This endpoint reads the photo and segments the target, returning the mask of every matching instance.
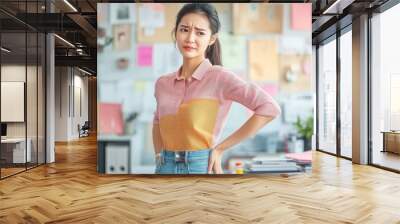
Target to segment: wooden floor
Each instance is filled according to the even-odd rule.
[[[67,144],[56,144],[56,163],[36,168],[0,181],[0,223],[180,223],[374,223],[400,223],[400,175],[369,166],[352,165],[350,161],[341,159],[319,152],[313,153],[313,173],[290,176],[273,176],[209,177],[104,176],[96,174],[96,139],[92,137]]]
[[[25,168],[25,164],[18,164],[18,167],[5,167],[7,168],[2,167],[1,170],[1,178],[4,178],[24,171],[27,169],[32,169],[37,166],[37,164],[29,163],[27,165],[27,168]]]
[[[1,176],[2,178],[5,177],[15,174],[19,172],[24,171],[26,170],[24,166],[23,168],[1,168]]]

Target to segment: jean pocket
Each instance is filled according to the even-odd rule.
[[[169,162],[167,161],[165,162],[160,165],[157,173],[160,174],[175,174],[176,172],[176,164],[173,162]]]
[[[209,165],[208,159],[203,159],[199,160],[191,160],[188,164],[188,170],[189,174],[207,174],[208,172],[208,163]]]

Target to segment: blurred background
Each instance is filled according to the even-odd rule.
[[[302,172],[311,170],[311,155],[309,151],[313,142],[314,124],[315,81],[312,76],[311,17],[311,3],[277,4],[255,3],[244,4],[222,3],[213,3],[218,12],[222,27],[219,35],[222,48],[223,66],[250,82],[256,83],[275,98],[282,108],[282,114],[253,137],[237,145],[224,153],[223,164],[226,173]],[[156,103],[154,96],[154,84],[158,77],[177,70],[183,61],[173,41],[172,32],[177,13],[183,4],[170,3],[166,4],[154,3],[98,3],[97,7],[98,19],[97,43],[98,97],[98,138],[101,161],[105,163],[97,165],[107,173],[154,173],[154,152],[152,140],[152,124]],[[241,126],[253,114],[242,105],[233,103],[225,127],[222,132],[220,140],[228,136]],[[118,165],[122,161],[129,165],[125,169]]]

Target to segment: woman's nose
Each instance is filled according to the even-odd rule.
[[[193,33],[192,31],[188,33],[187,37],[187,41],[190,42],[194,42],[195,38],[194,31]]]

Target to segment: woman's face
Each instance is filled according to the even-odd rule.
[[[176,39],[178,47],[180,51],[184,58],[196,58],[198,57],[205,58],[205,52],[208,46],[214,43],[216,37],[212,33],[210,28],[210,24],[208,19],[206,15],[195,13],[189,13],[182,17],[181,21],[178,25],[176,32]]]

